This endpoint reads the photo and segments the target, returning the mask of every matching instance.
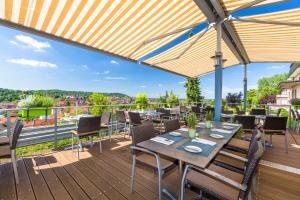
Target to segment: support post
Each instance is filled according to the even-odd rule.
[[[222,61],[223,63],[222,56],[221,44],[222,34],[222,23],[220,22],[218,22],[216,26],[217,32],[217,48],[215,57],[216,61],[215,68],[215,111],[214,120],[216,121],[220,121],[221,119],[222,98]]]
[[[247,106],[247,64],[244,64],[244,78],[243,82],[244,90],[244,112],[246,112]]]

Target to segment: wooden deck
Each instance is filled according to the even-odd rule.
[[[20,184],[16,185],[14,181],[12,167],[11,163],[3,160],[0,166],[0,199],[10,200],[11,199],[39,199],[43,200],[50,199],[92,199],[117,200],[136,199],[140,200],[145,199],[157,199],[156,192],[157,190],[156,177],[152,171],[145,169],[138,168],[136,177],[135,192],[131,194],[129,188],[131,167],[130,140],[119,137],[115,137],[111,144],[107,141],[104,142],[104,152],[100,155],[97,143],[92,149],[87,149],[81,153],[81,160],[77,162],[76,154],[69,150],[56,151],[46,154],[27,157],[19,158],[18,163],[18,167],[20,179]],[[263,200],[295,200],[300,199],[300,175],[296,173],[292,173],[261,165],[259,169],[258,182],[258,187],[256,199]],[[283,152],[284,145],[282,136],[274,137],[274,148],[265,152],[264,160],[282,165],[288,165],[294,168],[300,168],[300,149],[291,145],[296,143],[289,137],[290,146],[288,155]],[[164,179],[164,184],[171,192],[176,194],[177,190],[178,176],[177,170],[175,170]],[[190,199],[193,193],[189,192],[186,196],[186,199]],[[296,134],[296,138],[300,143],[300,137]]]

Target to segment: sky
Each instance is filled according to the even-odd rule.
[[[172,91],[181,98],[185,98],[185,87],[184,89],[185,78],[180,76],[139,64],[136,64],[125,60],[94,52],[51,40],[26,33],[0,26],[0,88],[19,89],[25,90],[34,89],[54,89],[101,92],[118,92],[133,96],[140,92],[146,92],[149,97],[158,97],[165,94],[165,90]],[[257,88],[257,82],[260,78],[288,72],[290,64],[286,63],[265,63],[261,64],[248,64],[248,88]],[[224,69],[223,74],[223,97],[229,92],[238,92],[243,91],[243,65],[236,66]],[[237,13],[237,16],[248,15],[300,7],[300,0],[295,0],[288,3],[284,3],[260,8],[256,8]],[[200,86],[203,96],[210,98],[214,98],[214,74],[212,73],[207,75],[200,77]],[[161,49],[170,48],[185,39],[184,36]],[[199,26],[198,30],[193,30],[196,32],[202,29]]]

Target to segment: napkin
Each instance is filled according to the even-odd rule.
[[[212,146],[216,145],[216,142],[214,142],[209,140],[198,138],[196,138],[191,141],[194,142],[210,145]]]
[[[149,140],[153,140],[152,141],[167,145],[170,145],[174,143],[175,141],[162,137],[159,136],[155,137]]]
[[[215,129],[211,129],[211,131],[220,132],[221,133],[225,133],[229,134],[233,132],[232,131],[221,129],[213,128]]]
[[[188,128],[181,128],[177,130],[182,131],[183,131],[187,132],[188,130]]]

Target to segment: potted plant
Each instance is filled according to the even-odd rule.
[[[188,135],[190,139],[194,139],[196,136],[196,130],[197,118],[195,113],[193,112],[188,114],[187,115],[187,121],[188,131]]]
[[[205,116],[205,127],[208,128],[212,128],[213,114],[212,112],[207,112]]]

